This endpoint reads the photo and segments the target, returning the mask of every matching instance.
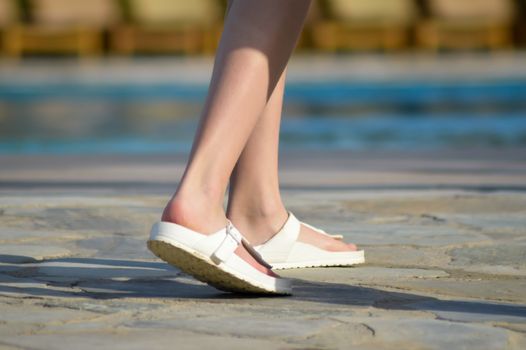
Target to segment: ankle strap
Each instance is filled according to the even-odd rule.
[[[257,262],[264,266],[268,268],[272,268],[250,244],[235,227],[228,219],[227,225],[224,231],[225,232],[225,236],[223,240],[218,247],[214,252],[211,257],[214,262],[218,264],[227,260],[234,252],[241,243],[245,248]]]

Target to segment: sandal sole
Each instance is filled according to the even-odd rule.
[[[340,260],[315,260],[315,259],[308,261],[285,262],[281,263],[273,262],[273,269],[278,270],[292,269],[305,268],[314,268],[318,267],[322,268],[331,267],[349,267],[365,263],[365,257],[363,251],[358,251],[355,257],[348,257],[344,259]]]
[[[257,294],[287,295],[291,293],[283,293],[267,289],[261,286],[257,286],[241,277],[224,270],[206,257],[194,251],[187,251],[184,247],[178,246],[159,240],[148,240],[147,245],[149,249],[158,257],[173,266],[192,276],[198,280],[206,283],[220,290],[229,292]]]

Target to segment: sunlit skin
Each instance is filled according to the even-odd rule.
[[[287,212],[280,196],[278,174],[278,140],[287,63],[299,36],[311,0],[237,0],[230,2],[223,33],[216,55],[207,98],[204,105],[198,129],[184,174],[175,193],[164,209],[162,220],[176,223],[204,234],[211,234],[225,227],[228,217],[250,242],[255,245],[265,242],[279,230],[287,218]],[[356,250],[356,246],[323,236],[302,225],[299,240],[332,251]],[[271,271],[254,260],[241,245],[236,251],[238,255],[262,272],[273,275]],[[230,181],[229,200],[226,213],[223,207],[224,196]]]

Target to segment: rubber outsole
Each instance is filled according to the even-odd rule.
[[[166,262],[199,280],[208,284],[220,290],[229,292],[240,293],[282,295],[289,295],[289,292],[279,292],[267,289],[256,285],[242,278],[222,269],[208,258],[204,256],[199,256],[199,252],[190,252],[181,247],[159,240],[148,240],[147,245],[149,249],[158,257]]]
[[[328,267],[348,267],[357,265],[365,263],[364,259],[358,259],[355,262],[351,261],[352,262],[347,261],[342,263],[334,262],[317,262],[313,261],[307,262],[283,263],[273,263],[272,266],[273,270],[279,270],[292,269],[305,268]]]

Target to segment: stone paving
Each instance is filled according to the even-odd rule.
[[[433,163],[415,157],[369,157],[366,163],[359,155],[333,155],[334,167],[324,155],[303,160],[295,156],[282,170],[284,202],[298,217],[334,233],[340,233],[366,250],[367,264],[352,268],[299,269],[281,273],[295,280],[293,297],[251,297],[222,293],[161,262],[146,250],[145,241],[150,225],[156,221],[181,169],[181,159],[164,169],[167,160],[121,160],[91,162],[85,159],[45,158],[38,160],[0,157],[5,167],[0,174],[0,349],[201,349],[206,348],[249,349],[526,349],[526,194],[523,190],[526,170],[522,156],[436,157]],[[296,177],[300,173],[316,175],[318,180]],[[114,171],[105,173],[111,162]],[[370,174],[366,183],[363,173]],[[148,175],[148,169],[159,171]]]

